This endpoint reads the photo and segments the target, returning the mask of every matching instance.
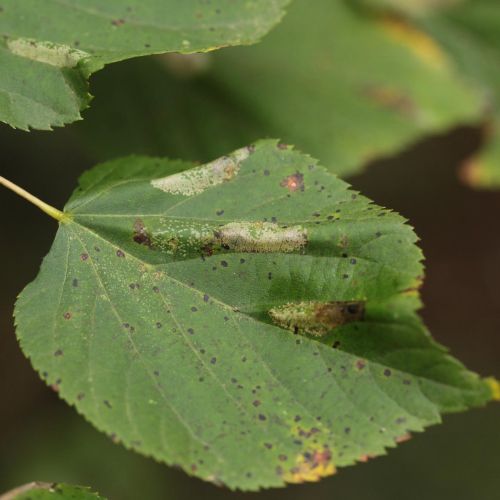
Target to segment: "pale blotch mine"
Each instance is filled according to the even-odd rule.
[[[168,193],[189,196],[197,195],[209,188],[231,180],[238,174],[242,162],[247,159],[250,153],[246,147],[236,151],[232,154],[218,159],[205,165],[159,179],[155,179],[150,182],[152,186]]]
[[[158,249],[172,255],[184,256],[200,254],[210,255],[223,252],[252,253],[289,253],[299,251],[307,245],[307,230],[300,226],[280,227],[277,223],[263,222],[233,222],[216,228],[208,224],[195,224],[177,221],[174,225],[170,220],[161,221],[162,229],[148,233],[142,221],[136,221],[134,228],[134,241],[147,246],[152,249]]]
[[[283,228],[274,223],[264,222],[235,222],[223,226],[216,232],[215,236],[223,248],[228,248],[235,252],[276,253],[290,253],[301,249],[305,247],[307,243],[307,234],[306,229],[299,226],[291,226]]]
[[[35,61],[62,68],[73,68],[83,59],[89,57],[88,53],[73,48],[69,46],[50,42],[42,42],[25,38],[13,39],[7,41],[7,47],[13,54]]]

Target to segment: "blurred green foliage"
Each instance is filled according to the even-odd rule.
[[[225,50],[183,74],[183,64],[165,58],[133,60],[112,66],[92,79],[92,88],[97,96],[83,123],[49,133],[20,133],[1,125],[2,173],[53,204],[61,206],[74,186],[75,178],[96,161],[129,153],[147,153],[205,161],[263,135],[276,135],[293,142],[319,156],[329,154],[314,151],[342,137],[341,145],[354,137],[362,143],[377,129],[376,117],[365,122],[362,109],[355,122],[345,113],[333,117],[321,104],[317,107],[319,138],[299,139],[309,120],[293,120],[281,113],[280,94],[294,95],[291,80],[295,58],[301,55],[301,36],[293,35],[298,47],[278,40],[287,32],[293,33],[293,22],[314,15],[301,4],[282,25],[261,44],[275,44],[276,49],[269,67],[259,68],[258,47]],[[2,234],[3,285],[0,298],[0,388],[0,492],[34,479],[89,484],[111,498],[128,499],[237,498],[255,495],[231,493],[199,481],[121,448],[97,432],[45,388],[15,343],[11,317],[16,294],[35,276],[42,256],[47,252],[56,226],[13,195],[1,193],[0,209],[4,216]],[[423,239],[422,245],[428,258],[424,315],[434,335],[474,370],[500,377],[500,301],[496,284],[500,279],[500,236],[497,230],[500,201],[494,193],[475,193],[462,188],[454,181],[454,170],[479,148],[478,136],[470,131],[417,146],[402,157],[371,166],[371,170],[354,180],[354,186],[379,202],[408,216]],[[445,425],[433,428],[383,457],[343,472],[321,483],[261,493],[260,498],[336,498],[461,500],[497,498],[500,490],[498,421],[500,414],[498,405],[445,419]],[[404,12],[413,25],[430,35],[456,59],[451,76],[467,93],[466,112],[432,130],[444,129],[456,121],[471,121],[488,115],[494,125],[496,117],[498,11],[493,0],[455,1],[460,10],[445,17]],[[406,101],[382,94],[371,94],[384,97],[386,118],[396,129],[406,118],[391,108]],[[421,136],[410,125],[400,126],[405,145]],[[310,33],[330,21],[320,12],[310,24]],[[322,60],[305,79],[315,83],[323,72]],[[276,93],[276,104],[271,118],[260,104],[272,100]],[[467,169],[468,180],[480,179],[477,163]],[[349,172],[347,156],[334,160],[340,171]],[[409,55],[404,67],[416,61],[405,43],[398,51]],[[401,0],[373,1],[397,9],[402,5]],[[489,104],[486,115],[476,105],[485,95]],[[356,60],[345,44],[345,66]],[[330,132],[323,124],[339,119],[338,126]],[[417,71],[409,84],[422,85]],[[273,75],[271,83],[261,86],[268,72]],[[361,164],[371,163],[372,154],[363,156]],[[369,112],[383,111],[372,102]],[[395,152],[400,146],[392,145],[385,152]],[[329,82],[322,82],[326,93],[330,90]],[[319,97],[310,90],[311,103]],[[238,94],[241,82],[246,95]],[[300,101],[297,109],[308,106]]]

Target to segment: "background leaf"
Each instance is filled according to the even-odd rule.
[[[397,13],[409,16],[409,22],[427,33],[439,44],[456,66],[458,70],[476,86],[482,97],[481,109],[483,113],[483,119],[486,123],[485,132],[485,149],[464,165],[462,172],[464,180],[475,187],[488,188],[498,188],[500,184],[500,92],[500,10],[497,2],[493,0],[465,0],[450,2],[447,9],[439,10],[429,10],[417,16],[405,3],[398,0],[392,2],[371,2],[369,0],[364,3],[387,8],[390,3]]]
[[[104,500],[104,498],[95,493],[91,492],[89,488],[64,484],[33,482],[7,492],[0,497],[3,500],[51,500],[56,497],[62,500]]]
[[[432,340],[413,311],[420,305],[415,293],[422,271],[414,234],[401,217],[373,205],[307,157],[268,140],[194,170],[182,171],[186,164],[136,157],[105,164],[87,173],[66,208],[68,219],[62,224],[38,277],[22,294],[16,307],[17,331],[22,347],[44,379],[96,426],[131,448],[170,464],[174,463],[204,479],[246,489],[317,480],[343,466],[381,454],[413,432],[440,421],[440,414],[482,404],[492,398],[492,385],[469,372]],[[365,307],[365,316],[338,326],[320,341],[272,324],[269,309],[304,302],[326,305],[349,300]]]
[[[318,157],[334,172],[344,176],[358,171],[375,158],[394,154],[426,134],[441,132],[459,123],[478,122],[481,117],[482,95],[460,76],[446,54],[423,33],[410,33],[421,45],[419,51],[402,35],[397,23],[382,20],[356,7],[352,0],[320,1],[295,0],[284,20],[261,44],[246,48],[232,48],[205,55],[191,72],[182,71],[169,57],[151,61],[139,61],[113,68],[115,75],[103,75],[96,83],[102,100],[90,113],[81,129],[87,138],[90,152],[99,160],[132,153],[163,155],[206,161],[261,137],[278,136]],[[118,90],[114,82],[118,79],[125,82]]]
[[[288,0],[273,0],[239,1],[224,0],[188,2],[180,0],[137,0],[124,3],[118,0],[99,2],[92,0],[44,1],[43,8],[37,0],[3,0],[0,12],[0,63],[2,70],[0,77],[0,120],[20,129],[34,128],[47,129],[80,119],[79,111],[87,107],[90,99],[87,89],[87,78],[106,64],[133,57],[155,53],[208,51],[224,46],[253,43],[270,30],[281,18]]]
[[[402,12],[413,15],[419,15],[438,10],[455,6],[465,0],[353,0],[361,5],[375,9],[382,9],[391,10],[397,12]]]
[[[500,12],[498,3],[487,0],[471,1],[462,1],[455,9],[448,10],[444,16],[424,18],[422,24],[450,53],[464,74],[471,80],[475,81],[483,96],[484,118],[487,124],[485,131],[485,147],[476,157],[464,165],[463,176],[467,182],[476,187],[485,188],[500,188],[500,30]]]

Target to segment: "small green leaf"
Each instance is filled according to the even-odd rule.
[[[0,496],[0,500],[52,500],[56,499],[63,500],[105,500],[105,498],[91,491],[90,488],[65,484],[36,482],[33,482],[14,489]]]
[[[97,2],[90,0],[44,1],[41,7],[39,0],[3,0],[0,9],[0,119],[16,128],[26,129],[30,128],[47,129],[77,120],[90,101],[87,78],[106,64],[133,57],[157,53],[172,52],[188,53],[213,50],[225,46],[254,43],[270,30],[281,18],[288,0],[216,0],[209,2],[186,2],[182,0],[132,0],[125,3],[119,0]]]
[[[46,382],[96,426],[128,447],[169,464],[178,464],[190,474],[233,488],[249,490],[306,481],[316,481],[340,468],[383,453],[413,432],[440,421],[440,414],[484,404],[492,398],[492,385],[467,370],[432,339],[414,311],[420,306],[416,291],[422,279],[421,251],[415,246],[416,235],[400,216],[371,203],[309,157],[269,139],[194,169],[181,162],[135,157],[105,163],[85,174],[66,208],[53,246],[36,280],[22,292],[15,309],[17,332],[22,348]]]

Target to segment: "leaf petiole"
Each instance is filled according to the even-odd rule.
[[[0,185],[4,186],[17,194],[30,202],[39,208],[44,212],[50,216],[58,221],[62,221],[68,217],[61,211],[49,205],[12,182],[1,176],[0,177]]]

